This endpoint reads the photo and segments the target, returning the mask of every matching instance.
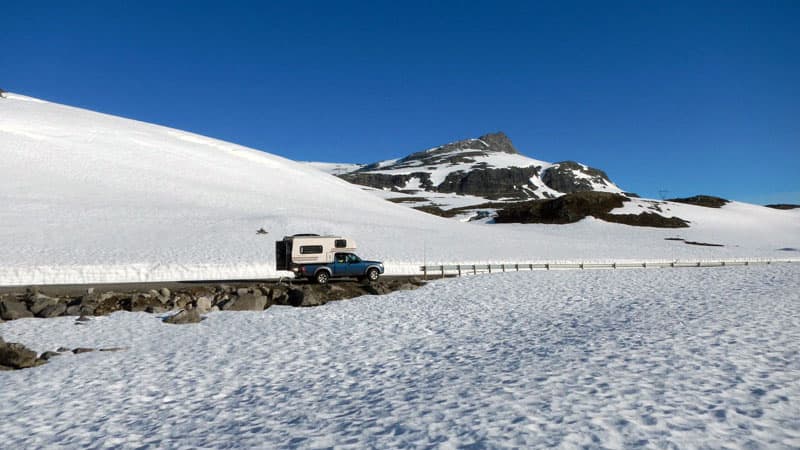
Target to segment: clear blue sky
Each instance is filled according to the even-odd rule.
[[[170,126],[239,143],[298,160],[368,162],[400,156],[429,147],[498,130],[505,131],[524,154],[547,161],[577,160],[605,170],[624,189],[657,198],[661,189],[676,197],[703,193],[759,203],[780,202],[800,203],[800,1],[791,1],[471,2],[264,2],[10,1],[0,9],[0,88],[58,102]]]

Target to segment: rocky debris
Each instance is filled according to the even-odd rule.
[[[718,197],[711,196],[705,195],[698,195],[693,197],[681,198],[676,198],[665,200],[667,201],[688,204],[712,208],[720,208],[731,201]]]
[[[794,204],[770,204],[764,206],[775,209],[784,210],[789,210],[796,209],[800,208],[800,205]]]
[[[219,310],[244,311],[261,311],[273,305],[308,306],[318,306],[333,300],[340,300],[370,294],[389,292],[400,289],[414,288],[420,285],[413,281],[387,280],[383,279],[373,283],[359,283],[342,279],[325,285],[284,282],[270,284],[260,283],[236,288],[223,284],[212,286],[190,286],[172,291],[164,288],[145,292],[102,292],[91,289],[84,294],[76,297],[46,295],[35,288],[28,289],[24,294],[3,295],[0,299],[0,317],[4,320],[35,317],[46,318],[62,316],[76,316],[75,325],[82,325],[89,321],[91,316],[105,315],[118,311],[146,312],[159,314],[179,310],[183,311],[165,320],[169,323],[190,323],[201,320],[200,315]]]
[[[619,194],[593,191],[571,193],[554,199],[529,201],[512,204],[498,211],[495,221],[499,223],[538,223],[557,224],[574,223],[588,216],[592,216],[605,221],[630,225],[669,228],[688,227],[688,221],[675,217],[665,217],[658,214],[646,212],[638,215],[630,214],[617,215],[609,213],[614,209],[622,207],[624,202],[630,201],[627,197]]]
[[[75,354],[87,353],[95,351],[96,350],[92,348],[88,348],[80,347],[72,350],[72,353]]]
[[[582,165],[573,161],[563,161],[555,164],[545,170],[542,175],[542,181],[550,188],[560,192],[567,193],[590,191],[594,190],[594,185],[603,185],[607,186],[612,184],[606,173],[601,170]]]

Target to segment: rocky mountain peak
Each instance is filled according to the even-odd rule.
[[[518,150],[514,146],[510,138],[503,132],[499,131],[500,132],[485,134],[477,139],[484,142],[488,145],[487,151],[492,151],[513,154],[519,154]]]

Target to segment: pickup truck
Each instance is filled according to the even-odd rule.
[[[310,263],[297,265],[295,273],[299,277],[306,277],[315,281],[320,284],[325,284],[332,278],[349,277],[353,277],[363,280],[376,281],[380,275],[384,273],[384,266],[382,262],[376,261],[366,261],[361,259],[356,255],[352,253],[335,253],[333,263]]]

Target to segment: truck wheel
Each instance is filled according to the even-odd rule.
[[[323,285],[327,283],[329,279],[329,275],[326,270],[321,270],[315,275],[315,279],[317,283]]]
[[[374,281],[378,280],[379,276],[379,272],[376,268],[372,268],[367,271],[367,279],[370,281]]]

